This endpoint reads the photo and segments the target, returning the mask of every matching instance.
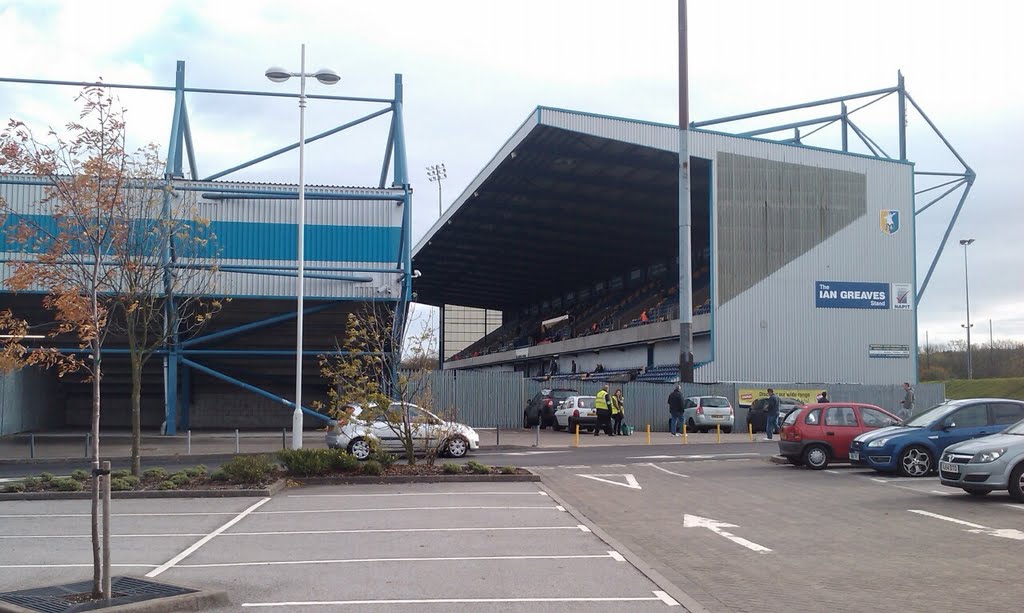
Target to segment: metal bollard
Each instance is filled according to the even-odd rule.
[[[238,454],[240,453],[240,449],[239,430],[235,428],[235,453]]]
[[[721,426],[720,424],[716,424],[716,441],[717,443],[721,443]]]
[[[33,459],[35,458],[35,442],[34,433],[30,435],[30,443],[29,448],[30,454],[30,458]]]
[[[651,428],[650,423],[646,424],[646,444],[649,445],[651,444]]]
[[[683,425],[682,440],[682,444],[687,444],[688,440],[688,430],[687,425],[685,422]]]
[[[579,432],[580,428],[578,423],[576,424],[575,425],[575,434],[574,447],[579,447]]]
[[[191,430],[187,430],[187,455],[191,455]]]
[[[540,427],[539,422],[535,427],[535,442],[534,447],[539,447],[539,435]]]
[[[500,447],[500,424],[496,424],[496,441],[495,445]]]
[[[752,424],[748,424],[748,432],[750,440],[752,443],[754,440],[753,432],[752,428]]]

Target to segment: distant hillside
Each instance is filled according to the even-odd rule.
[[[1010,378],[974,379],[970,380],[964,379],[956,379],[944,381],[947,398],[952,399],[987,397],[1007,398],[1024,400],[1024,377]]]

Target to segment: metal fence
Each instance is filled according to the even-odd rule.
[[[574,389],[585,395],[595,395],[605,382],[581,380],[538,381],[523,378],[520,373],[458,371],[450,370],[406,373],[416,379],[420,395],[412,400],[469,425],[481,428],[518,428],[522,426],[523,411],[530,399],[541,390],[553,387]],[[675,385],[668,383],[629,382],[618,383],[611,382],[608,387],[612,391],[621,387],[625,402],[625,422],[640,430],[650,424],[652,431],[668,431],[668,417],[667,399]],[[827,390],[832,400],[873,404],[895,413],[903,396],[902,385],[814,384],[779,384],[775,387],[790,389]],[[740,404],[739,389],[766,389],[765,383],[730,382],[710,384],[682,384],[683,396],[714,395],[727,397],[736,409],[735,421],[736,425],[745,424],[747,409]],[[921,384],[915,387],[917,412],[944,401],[944,384]]]

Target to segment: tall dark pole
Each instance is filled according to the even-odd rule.
[[[967,318],[966,329],[967,351],[967,379],[973,379],[972,351],[971,346],[971,335],[970,310],[969,289],[968,260],[967,247],[973,243],[975,239],[963,239],[959,242],[964,248],[965,270],[965,291]]]
[[[687,41],[687,11],[686,0],[679,0],[678,6],[679,48],[679,191],[678,213],[679,225],[678,232],[679,254],[679,314],[680,318],[679,355],[680,378],[681,382],[694,382],[694,366],[692,324],[693,320],[691,260],[691,220],[688,133],[688,64]]]

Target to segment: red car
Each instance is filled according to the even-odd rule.
[[[779,443],[780,453],[793,465],[804,465],[811,469],[820,470],[826,468],[831,461],[849,461],[848,453],[853,437],[875,429],[899,424],[901,420],[894,415],[874,405],[855,403],[833,402],[807,405],[796,409],[789,413],[783,423]]]

